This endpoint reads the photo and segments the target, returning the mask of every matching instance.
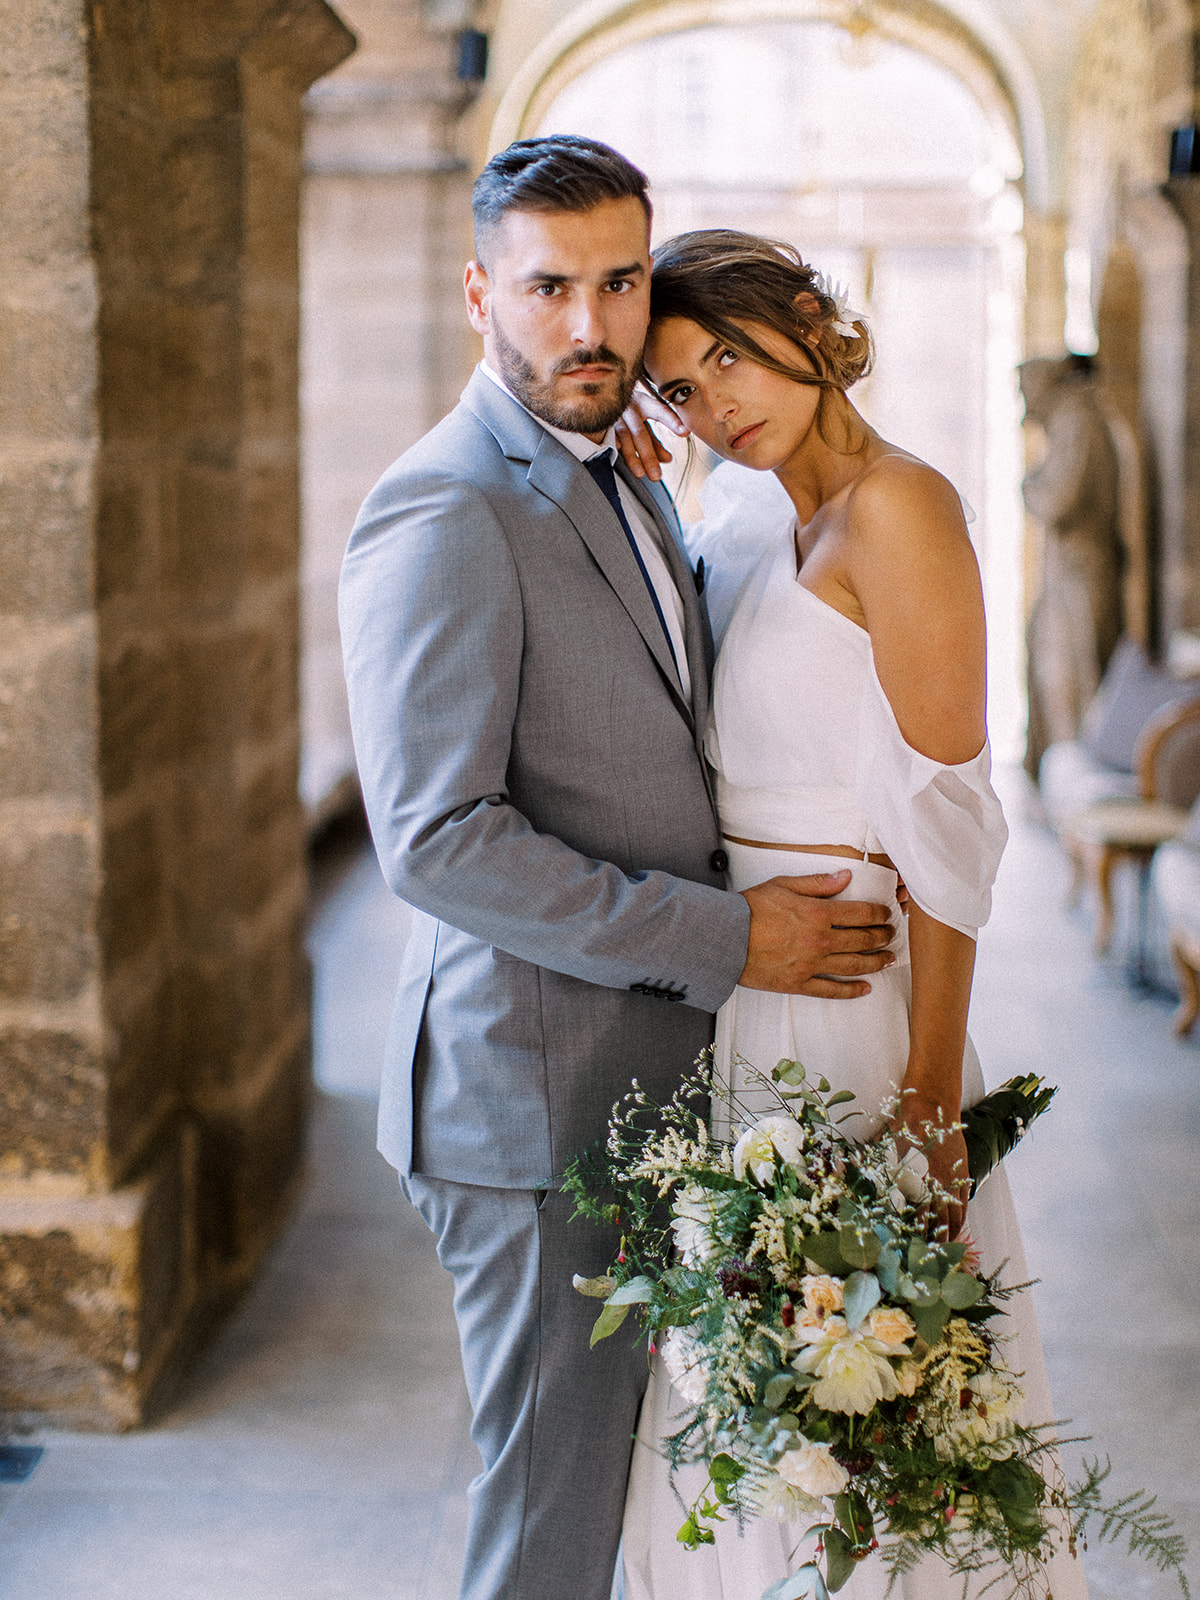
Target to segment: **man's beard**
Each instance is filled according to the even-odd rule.
[[[534,367],[507,338],[493,317],[492,331],[494,347],[504,381],[525,407],[541,420],[565,431],[587,434],[603,433],[620,417],[630,400],[636,380],[625,361],[607,347],[573,353],[556,364],[547,378],[541,378]],[[581,386],[580,397],[572,402],[561,399],[554,393],[554,379],[578,368],[600,363],[612,366],[615,370],[607,380]],[[601,393],[614,379],[617,385],[616,393]]]

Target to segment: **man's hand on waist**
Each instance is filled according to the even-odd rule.
[[[848,870],[797,877],[777,877],[742,892],[751,909],[748,953],[738,984],[746,988],[827,998],[851,999],[871,992],[869,983],[857,981],[893,965],[896,957],[886,948],[896,935],[883,904],[832,899],[848,886],[852,873]]]

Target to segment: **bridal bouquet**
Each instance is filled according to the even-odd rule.
[[[604,1301],[591,1343],[614,1333],[636,1306],[690,1415],[664,1446],[672,1465],[702,1460],[709,1477],[677,1535],[689,1547],[713,1542],[713,1522],[772,1514],[801,1520],[811,1554],[795,1572],[771,1586],[763,1600],[824,1600],[875,1552],[895,1576],[934,1552],[962,1577],[999,1563],[1022,1594],[1045,1593],[1045,1562],[1060,1543],[1073,1550],[1090,1516],[1103,1539],[1122,1537],[1185,1585],[1183,1541],[1145,1494],[1102,1506],[1098,1489],[1108,1470],[1093,1463],[1080,1484],[1065,1484],[1049,1428],[1018,1421],[1023,1399],[1019,1378],[1005,1362],[1004,1307],[1013,1290],[981,1273],[969,1243],[927,1237],[929,1205],[939,1197],[921,1152],[900,1153],[891,1134],[856,1143],[838,1125],[854,1095],[808,1079],[800,1063],[781,1061],[770,1077],[779,1109],[749,1122],[734,1143],[711,1138],[704,1113],[712,1075],[705,1057],[667,1106],[653,1105],[637,1086],[614,1108],[605,1147],[574,1161],[565,1179],[580,1215],[621,1227],[621,1247],[610,1274],[575,1286]],[[1055,1093],[1029,1077],[1013,1081],[963,1116],[972,1182],[976,1186]]]

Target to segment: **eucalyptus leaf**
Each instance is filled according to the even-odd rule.
[[[824,1538],[828,1590],[835,1592],[842,1588],[854,1572],[856,1564],[851,1555],[852,1542],[839,1526],[828,1528]]]
[[[941,1338],[950,1314],[950,1308],[939,1298],[931,1303],[913,1305],[912,1315],[919,1335],[931,1348],[937,1345]]]
[[[833,1094],[826,1102],[827,1107],[832,1107],[850,1102],[856,1099],[854,1092],[847,1089],[843,1089]]]
[[[872,1267],[878,1259],[881,1249],[880,1241],[873,1232],[864,1232],[853,1226],[843,1226],[838,1232],[838,1242],[841,1255],[847,1264],[855,1268],[864,1269]]]
[[[775,1375],[767,1382],[764,1392],[764,1404],[773,1411],[779,1410],[796,1387],[794,1376],[789,1371]]]
[[[909,1274],[916,1278],[926,1279],[932,1282],[938,1282],[942,1275],[939,1261],[936,1252],[931,1250],[927,1242],[918,1238],[910,1240],[907,1265]]]
[[[574,1289],[582,1295],[607,1300],[614,1288],[614,1280],[612,1276],[607,1274],[586,1279],[575,1273],[572,1281]]]
[[[875,1267],[875,1271],[885,1293],[893,1299],[897,1296],[899,1286],[901,1258],[897,1251],[889,1245],[884,1245]]]
[[[607,1303],[603,1308],[593,1327],[589,1343],[591,1347],[618,1330],[625,1320],[631,1308],[628,1304],[615,1306]]]
[[[614,1307],[629,1306],[634,1304],[647,1303],[653,1299],[654,1285],[648,1277],[641,1275],[631,1279],[617,1289],[610,1295],[607,1304]]]
[[[780,1060],[772,1070],[771,1076],[775,1082],[782,1082],[794,1086],[802,1083],[805,1079],[805,1069],[801,1063],[784,1058]]]
[[[811,1562],[772,1584],[763,1594],[762,1600],[806,1600],[810,1595],[816,1600],[823,1600],[824,1585],[818,1568]]]
[[[841,1274],[845,1269],[840,1242],[841,1234],[821,1233],[804,1237],[798,1241],[798,1248],[804,1257],[814,1262],[822,1272],[832,1274]]]
[[[941,1285],[941,1297],[952,1309],[961,1310],[976,1304],[987,1292],[987,1284],[962,1272],[955,1270],[944,1279]]]
[[[879,1302],[882,1296],[880,1281],[874,1274],[856,1271],[846,1281],[844,1288],[844,1311],[849,1329],[856,1329]]]

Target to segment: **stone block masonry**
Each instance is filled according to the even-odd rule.
[[[353,49],[353,36],[320,0],[15,0],[0,13],[0,715],[0,1413],[9,1420],[116,1429],[136,1424],[256,1265],[281,1220],[300,1166],[308,1087],[308,981],[301,940],[306,878],[298,770],[297,228],[303,91]]]

